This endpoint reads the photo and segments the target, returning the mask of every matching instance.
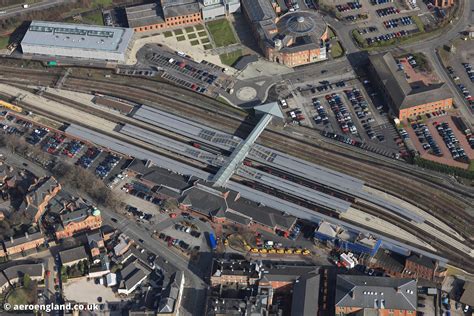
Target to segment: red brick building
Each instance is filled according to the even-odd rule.
[[[79,209],[61,215],[61,224],[57,226],[56,232],[56,236],[57,240],[73,236],[75,234],[81,232],[93,230],[101,227],[102,223],[102,219],[99,210],[87,207]]]
[[[403,273],[402,272],[403,277],[429,280],[433,280],[437,266],[436,261],[426,257],[419,255],[412,254],[411,256],[406,259],[405,265]]]

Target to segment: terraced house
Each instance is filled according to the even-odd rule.
[[[75,234],[100,228],[102,224],[102,220],[100,212],[98,209],[84,205],[79,208],[69,212],[64,213],[60,217],[61,223],[56,226],[56,236],[57,240],[73,236]]]
[[[19,211],[25,213],[28,218],[32,220],[32,222],[37,223],[42,215],[45,211],[48,204],[51,199],[55,197],[57,193],[61,190],[61,186],[59,182],[53,177],[45,177],[38,180],[37,182],[30,186],[23,202],[20,206]]]

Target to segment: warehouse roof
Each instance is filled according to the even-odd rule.
[[[423,104],[434,102],[445,99],[452,98],[452,94],[449,88],[445,83],[441,83],[428,85],[412,84],[412,85],[407,81],[405,73],[398,67],[392,53],[382,53],[375,55],[369,56],[370,61],[378,76],[382,85],[384,85],[394,104],[399,109],[404,109]]]
[[[122,28],[66,23],[37,21],[32,21],[21,43],[22,45],[55,47],[90,50],[98,51],[125,52],[133,35],[133,30],[126,28]]]
[[[349,275],[337,275],[336,298],[336,306],[343,307],[373,308],[378,309],[416,310],[417,306],[417,281],[412,279],[406,279],[382,277],[376,277]]]
[[[191,1],[191,2],[167,6],[163,6],[164,15],[166,18],[182,16],[190,15],[199,13],[200,12],[200,8],[198,3],[194,1]]]
[[[156,24],[164,23],[164,19],[162,11],[161,6],[156,3],[150,3],[152,4],[147,4],[130,7],[125,8],[129,27],[138,27]]]

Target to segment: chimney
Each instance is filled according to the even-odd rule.
[[[28,240],[29,238],[28,232],[25,232],[25,236]]]
[[[10,240],[12,244],[14,240],[12,236],[10,236]]]

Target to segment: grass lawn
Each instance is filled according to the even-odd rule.
[[[210,44],[206,44],[204,45],[203,46],[204,50],[207,50],[212,49],[212,45]]]
[[[237,41],[234,35],[232,27],[227,19],[221,19],[219,20],[213,21],[206,23],[207,28],[213,39],[217,47],[227,46],[232,44],[237,43]]]
[[[474,172],[474,160],[471,160],[469,166],[468,170],[471,172]]]
[[[177,35],[182,35],[183,34],[183,30],[181,29],[176,29],[178,30],[174,30],[174,34]]]
[[[34,303],[35,300],[34,291],[23,288],[16,288],[8,294],[6,301],[11,304],[14,305],[30,304]]]
[[[205,37],[207,38],[202,38],[200,39],[201,43],[206,44],[206,43],[210,43],[210,42],[209,38]]]
[[[204,26],[202,24],[198,24],[194,26],[196,30],[200,31],[198,30],[204,30]]]
[[[184,35],[182,36],[180,36],[176,37],[177,41],[184,41],[186,39]]]
[[[103,17],[101,12],[100,10],[96,10],[82,15],[83,21],[88,24],[99,25],[104,25],[103,21]]]
[[[334,43],[333,43],[331,47],[331,56],[334,58],[338,58],[342,56],[344,52],[343,51],[342,47],[338,41]]]
[[[193,39],[197,38],[197,35],[194,33],[190,33],[192,34],[188,34],[188,39]]]
[[[232,66],[242,55],[242,50],[237,50],[230,53],[226,53],[219,55],[220,58],[222,63],[226,65]]]
[[[2,37],[4,36],[0,37],[0,49],[3,49],[7,47],[9,43],[10,37]]]
[[[199,45],[199,40],[193,40],[190,42],[191,46],[194,46]]]
[[[201,37],[206,37],[207,35],[208,34],[204,31],[200,31],[199,33],[198,31],[198,36]]]
[[[113,4],[113,0],[93,0],[92,3],[92,7],[102,7],[111,6]]]
[[[425,31],[423,22],[422,21],[417,15],[413,15],[415,16],[411,16],[411,17],[413,21],[416,25],[418,29],[420,32],[424,32]]]
[[[190,26],[191,27],[186,27],[185,29],[186,33],[190,33],[194,32],[194,27]]]
[[[168,38],[173,36],[173,33],[171,31],[167,31],[163,33],[165,38]]]

